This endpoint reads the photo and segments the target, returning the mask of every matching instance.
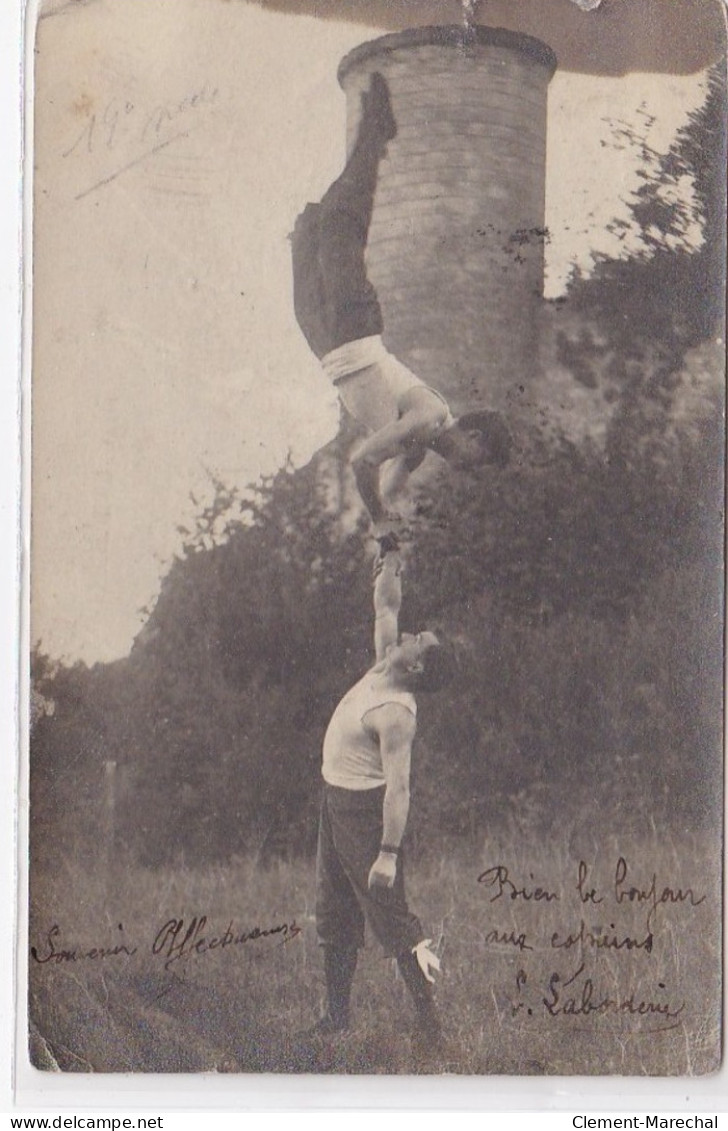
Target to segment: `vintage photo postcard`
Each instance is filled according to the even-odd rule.
[[[33,44],[31,564],[29,666],[29,926],[20,946],[27,971],[29,1063],[43,1072],[696,1077],[717,1073],[722,1058],[723,550],[725,328],[726,42],[723,0],[44,0],[29,31]]]

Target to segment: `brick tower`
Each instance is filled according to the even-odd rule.
[[[528,398],[528,377],[535,370],[538,310],[542,292],[547,88],[556,66],[555,54],[539,40],[507,30],[482,27],[429,27],[385,36],[355,48],[341,63],[338,78],[347,95],[349,144],[355,136],[360,110],[360,92],[368,86],[371,71],[381,71],[389,85],[398,133],[382,163],[368,245],[368,269],[384,311],[386,345],[425,380],[444,391],[455,413],[482,407],[503,409],[515,425]]]

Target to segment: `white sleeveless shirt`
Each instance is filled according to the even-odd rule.
[[[369,671],[342,699],[333,714],[324,738],[322,775],[327,784],[350,790],[362,790],[376,788],[386,783],[378,739],[366,728],[365,717],[368,712],[389,703],[399,704],[416,717],[416,700],[411,692],[382,688],[375,673]]]

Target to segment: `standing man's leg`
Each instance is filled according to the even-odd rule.
[[[426,1040],[437,1046],[441,1033],[432,986],[420,968],[414,949],[424,940],[424,931],[418,918],[408,907],[405,894],[404,861],[400,856],[393,888],[368,888],[369,871],[381,845],[383,790],[378,788],[361,792],[337,790],[329,791],[329,805],[327,811],[327,833],[336,843],[336,856],[339,867],[348,881],[347,891],[358,903],[359,914],[364,913],[373,933],[388,955],[395,958],[415,1008],[415,1035],[420,1040]]]
[[[364,917],[347,876],[337,855],[327,801],[327,789],[325,786],[320,815],[316,870],[316,926],[323,955],[327,997],[326,1011],[315,1030],[322,1034],[345,1030],[349,1026],[351,992],[356,968],[358,950],[364,943]]]
[[[338,1032],[348,1030],[350,1019],[350,1005],[352,988],[357,962],[358,952],[356,947],[347,947],[322,945],[327,993],[327,1012],[319,1026],[320,1031]]]
[[[416,1036],[419,1041],[432,1043],[432,1048],[436,1048],[441,1038],[441,1025],[435,1003],[433,988],[421,969],[414,951],[410,949],[397,955],[397,962],[400,973],[413,1001],[416,1020]]]

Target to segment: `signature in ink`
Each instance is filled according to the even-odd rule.
[[[627,882],[629,867],[625,857],[620,857],[616,866],[614,880],[614,897],[617,905],[630,904],[650,907],[647,919],[647,929],[651,930],[654,918],[659,907],[666,905],[685,904],[691,907],[697,907],[707,899],[706,894],[696,896],[692,888],[676,888],[658,883],[657,874],[653,872],[648,883],[637,886]]]
[[[617,994],[613,996],[595,988],[592,978],[588,977],[579,983],[585,968],[583,962],[575,973],[565,981],[559,972],[552,973],[549,980],[547,995],[542,1000],[547,1012],[551,1017],[572,1016],[616,1015],[637,1017],[656,1016],[671,1020],[678,1017],[686,1007],[684,1002],[677,1006],[668,1000],[662,1001],[651,998],[642,998],[634,992],[625,995]],[[664,990],[666,985],[660,981],[657,988]]]
[[[266,927],[256,925],[247,929],[236,928],[232,919],[221,934],[206,933],[208,921],[206,915],[193,917],[188,923],[182,918],[170,918],[157,930],[151,946],[151,954],[163,961],[166,971],[182,959],[266,939],[277,939],[279,946],[297,937],[304,930],[293,920]],[[35,962],[41,965],[52,965],[103,960],[136,954],[140,948],[125,941],[113,945],[95,946],[88,948],[61,946],[61,927],[55,923],[47,933],[42,947],[31,946],[30,953]],[[123,932],[123,925],[119,923],[118,930]]]
[[[534,949],[532,945],[527,941],[528,937],[526,933],[515,930],[506,931],[504,930],[492,929],[486,935],[484,940],[486,945],[507,946],[511,946],[516,948],[521,951],[529,950],[530,951]]]
[[[36,962],[41,965],[50,964],[57,965],[82,961],[101,961],[121,956],[131,956],[137,952],[137,946],[129,946],[125,943],[118,943],[113,946],[96,946],[86,949],[79,948],[67,949],[59,946],[61,931],[59,924],[54,924],[47,933],[45,941],[45,949],[40,952],[35,946],[31,946],[30,951],[31,955]],[[118,930],[123,932],[123,924],[118,924]]]
[[[539,886],[518,885],[512,880],[508,869],[505,865],[499,864],[488,869],[479,875],[478,882],[493,890],[494,894],[490,898],[489,902],[494,902],[499,899],[506,898],[514,901],[520,899],[526,902],[559,901],[560,897],[558,893],[547,890]]]
[[[578,932],[569,933],[562,937],[559,932],[554,932],[551,937],[551,948],[568,950],[573,947],[590,948],[597,950],[632,951],[639,949],[651,955],[654,941],[652,933],[648,931],[643,937],[638,938],[625,934],[618,934],[614,923],[609,924],[609,930],[589,930],[582,918]]]
[[[302,929],[294,920],[290,923],[285,922],[266,928],[255,926],[248,930],[236,930],[231,920],[222,935],[206,935],[207,916],[193,917],[187,925],[183,918],[170,918],[159,930],[152,945],[152,953],[164,959],[164,968],[168,971],[174,963],[186,958],[241,945],[262,939],[279,936],[281,943],[289,942],[300,934]]]

